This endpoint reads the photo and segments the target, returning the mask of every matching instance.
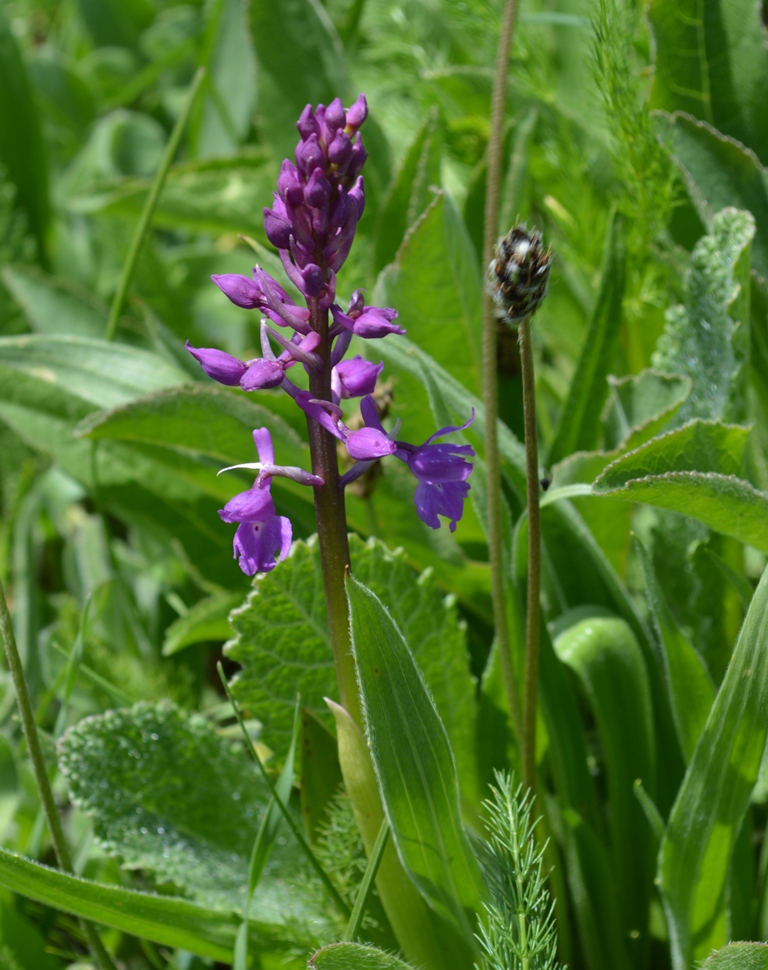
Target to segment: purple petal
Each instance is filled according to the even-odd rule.
[[[260,488],[255,486],[234,496],[218,513],[222,521],[229,523],[256,522],[264,522],[275,515],[274,503],[268,487]]]
[[[253,575],[258,572],[269,572],[286,557],[290,548],[292,534],[291,523],[287,518],[280,516],[272,516],[269,520],[262,522],[251,522],[241,524],[236,531],[233,544],[235,558],[239,558],[239,566],[246,575]]]
[[[251,362],[240,380],[240,385],[244,391],[250,391],[273,388],[279,386],[285,376],[284,367],[280,362],[261,358],[257,358]]]
[[[235,305],[245,309],[258,308],[263,299],[263,295],[260,286],[252,279],[246,276],[238,274],[219,274],[210,276],[212,280]]]
[[[412,473],[421,481],[429,483],[444,483],[465,481],[474,467],[463,456],[474,456],[474,450],[468,445],[459,446],[447,444],[441,445],[431,444],[403,449],[397,441],[398,451],[410,452],[405,459]]]
[[[187,350],[198,360],[206,374],[216,381],[228,386],[237,386],[248,367],[245,363],[222,351],[212,348],[195,348],[187,341],[185,345]]]
[[[301,289],[305,296],[311,297],[315,297],[319,296],[323,286],[324,281],[322,271],[320,267],[313,263],[309,263],[303,269],[301,274],[303,285]]]
[[[274,450],[271,435],[267,427],[253,430],[253,438],[259,460],[262,464],[274,464]]]
[[[339,363],[335,369],[339,377],[341,386],[341,398],[347,398],[358,397],[372,394],[379,375],[383,369],[385,363],[374,364],[357,355],[356,357]]]
[[[365,427],[347,434],[346,439],[347,449],[351,457],[360,460],[369,460],[392,454],[396,451],[396,446],[385,433],[373,427]]]
[[[461,518],[463,513],[463,503],[468,494],[470,486],[464,482],[459,482],[444,484],[428,484],[421,481],[416,489],[414,497],[418,515],[424,523],[436,530],[440,525],[438,515],[443,515],[451,520],[450,528],[451,532],[455,532],[456,524]]]
[[[453,432],[465,430],[467,428],[473,423],[475,416],[475,410],[473,408],[469,419],[464,424],[457,426],[447,426],[440,429],[430,436],[425,443],[426,446],[435,440],[437,438]]]

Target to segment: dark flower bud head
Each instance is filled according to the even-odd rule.
[[[536,311],[546,295],[551,262],[551,250],[544,251],[539,233],[533,230],[529,233],[523,225],[517,225],[497,243],[495,255],[489,266],[488,278],[489,288],[497,307],[497,315],[502,322],[512,325],[521,321]]]
[[[357,131],[362,125],[367,118],[368,110],[367,102],[364,94],[361,94],[351,107],[346,111],[346,126],[348,131]]]
[[[207,375],[214,380],[228,386],[237,386],[240,382],[241,378],[246,371],[247,365],[233,356],[214,348],[195,348],[187,340],[186,348],[198,361]]]
[[[324,174],[323,169],[319,168],[315,169],[310,177],[304,190],[304,199],[308,205],[314,208],[319,209],[327,207],[330,201],[332,192],[331,184]]]
[[[306,140],[301,142],[297,147],[295,155],[297,168],[301,174],[307,177],[318,167],[324,170],[327,166],[327,160],[318,139],[317,135],[313,134]]]
[[[284,159],[277,182],[278,193],[281,199],[290,206],[295,207],[302,205],[304,197],[302,184],[295,166],[288,159]]]
[[[269,241],[278,249],[288,249],[290,245],[290,239],[293,234],[293,227],[291,223],[281,217],[271,209],[265,207],[264,212],[264,227],[265,233]]]

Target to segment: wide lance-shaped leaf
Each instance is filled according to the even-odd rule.
[[[394,259],[407,231],[418,219],[434,199],[434,190],[441,182],[440,167],[443,137],[437,108],[433,107],[416,133],[399,170],[388,189],[379,213],[374,252],[374,271],[378,273]]]
[[[692,201],[705,225],[711,228],[715,213],[729,206],[750,212],[755,219],[756,229],[752,252],[752,266],[768,282],[768,171],[760,163],[753,153],[737,142],[723,135],[712,127],[681,112],[670,114],[658,112],[656,116],[660,137],[681,170]]]
[[[482,881],[480,870],[461,821],[458,780],[448,736],[405,639],[385,607],[371,591],[351,577],[347,581],[352,640],[369,743],[386,812],[401,862],[430,904],[457,927],[470,945],[474,945],[473,926],[480,907]]]
[[[263,208],[271,199],[274,179],[261,154],[241,155],[222,161],[202,161],[175,166],[170,170],[153,216],[153,224],[159,227],[214,233],[235,232],[251,234],[264,241]],[[80,213],[136,217],[142,209],[151,186],[150,179],[126,178],[109,184],[91,195],[77,197],[69,204],[73,210]]]
[[[728,208],[717,213],[712,220],[711,234],[700,239],[693,250],[684,279],[684,303],[667,310],[665,328],[652,359],[654,367],[666,373],[687,375],[692,381],[691,394],[678,412],[676,421],[679,425],[692,417],[718,419],[742,412],[743,406],[738,400],[738,376],[745,363],[747,342],[745,333],[738,343],[734,340],[737,324],[743,329],[749,325],[749,320],[738,320],[738,305],[733,319],[728,311],[743,285],[748,286],[749,247],[755,233],[755,220],[749,212]]]
[[[733,653],[732,658],[670,816],[659,856],[658,878],[667,918],[674,970],[685,970],[729,939],[726,887],[732,850],[749,805],[750,797],[757,778],[768,731],[768,574],[766,570],[755,593]]]
[[[67,781],[73,801],[93,819],[95,837],[106,851],[120,858],[124,867],[151,872],[157,884],[170,884],[207,908],[233,912],[243,909],[247,897],[249,857],[269,795],[266,784],[243,753],[217,734],[211,723],[199,715],[186,715],[168,701],[154,706],[140,703],[131,708],[86,718],[64,735],[59,743],[59,765]],[[314,917],[283,878],[290,867],[294,883],[308,876],[294,840],[290,838],[271,855],[248,913],[257,921],[278,925],[296,924],[291,932],[306,933],[301,920]]]
[[[641,954],[647,951],[649,939],[642,930],[646,927],[653,879],[653,839],[633,790],[634,781],[640,777],[652,798],[655,794],[655,745],[650,687],[644,659],[636,638],[627,624],[618,618],[591,616],[572,625],[555,640],[555,648],[559,658],[576,673],[588,697],[597,724],[607,777],[611,853],[621,921],[627,940],[633,930],[641,930],[641,936],[628,945],[633,956],[642,962]]]
[[[635,538],[635,549],[642,566],[648,602],[660,645],[665,667],[666,683],[678,737],[686,761],[690,761],[710,711],[715,695],[714,685],[703,661],[677,623],[664,597],[657,579],[650,556],[641,542]]]
[[[655,42],[655,63],[654,82],[651,94],[651,108],[685,111],[743,143],[768,165],[768,52],[766,48],[759,0],[715,0],[703,4],[693,0],[653,0],[649,11]]]
[[[749,429],[695,420],[677,431],[661,436],[612,463],[593,483],[592,494],[607,498],[639,502],[678,512],[699,520],[717,531],[768,552],[768,494],[762,492],[735,474],[741,464],[745,439]]]
[[[24,62],[10,26],[6,12],[0,9],[0,164],[6,169],[9,179],[16,185],[17,203],[27,216],[29,227],[35,237],[40,255],[44,255],[46,236],[50,220],[50,208],[46,151],[37,106]]]
[[[46,276],[34,267],[7,265],[0,272],[3,283],[23,310],[32,329],[40,333],[59,334],[99,338],[104,334],[109,308],[89,294],[82,292],[68,281]]]
[[[672,419],[691,392],[692,382],[690,378],[679,375],[664,374],[648,368],[637,375],[629,375],[619,378],[608,375],[609,392],[602,418],[606,448],[634,449],[652,438]]]
[[[166,946],[179,947],[215,960],[230,961],[240,918],[238,914],[218,911],[179,898],[136,891],[80,878],[40,864],[0,847],[0,886],[48,906]],[[252,945],[263,952],[284,951],[291,946],[285,941],[282,927],[275,929],[267,924],[258,925],[254,920],[250,925]]]
[[[309,961],[309,967],[315,970],[412,970],[409,966],[397,957],[391,954],[374,947],[348,942],[331,944],[315,952]]]
[[[449,196],[441,192],[407,235],[397,255],[396,261],[378,277],[375,296],[376,304],[398,308],[398,321],[408,333],[409,337],[467,389],[475,393],[480,393],[481,323],[482,287],[475,251],[462,220]]]
[[[768,970],[768,944],[762,943],[731,943],[710,956],[702,965],[702,970]]]
[[[550,449],[548,463],[553,464],[572,452],[594,448],[598,445],[600,434],[600,416],[608,394],[607,377],[613,365],[619,343],[622,301],[624,292],[625,260],[621,219],[613,215],[607,226],[600,285],[580,358],[576,366],[567,398],[563,405],[560,422]]]
[[[230,620],[235,636],[225,647],[226,656],[242,665],[231,686],[238,701],[264,724],[266,741],[273,747],[288,743],[296,692],[300,692],[303,705],[329,724],[324,697],[337,694],[318,545],[316,538],[294,544],[291,555],[272,572],[258,577],[245,605],[232,613]],[[411,642],[459,753],[459,761],[471,784],[473,780],[474,745],[474,685],[470,677],[464,624],[459,623],[454,602],[445,600],[430,570],[417,578],[402,551],[392,553],[378,540],[363,541],[350,535],[352,569],[380,595]]]
[[[335,97],[341,97],[346,103],[347,87],[344,52],[337,33],[324,7],[316,0],[251,0],[248,6],[248,23],[257,60],[258,113],[269,138],[276,158],[292,157],[297,140],[295,122],[307,103],[328,105]]]

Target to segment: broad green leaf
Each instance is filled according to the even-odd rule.
[[[766,570],[755,593],[733,653],[732,658],[670,816],[659,858],[658,878],[667,917],[675,970],[684,970],[727,941],[729,932],[726,893],[729,867],[734,844],[745,815],[758,774],[768,730],[768,574]]]
[[[286,746],[292,722],[293,703],[298,689],[304,705],[323,720],[327,718],[324,697],[336,695],[335,675],[330,644],[318,544],[315,538],[306,543],[295,542],[291,555],[272,572],[258,577],[246,603],[232,614],[231,621],[235,636],[225,648],[225,655],[243,665],[231,684],[237,700],[264,723],[266,741],[272,746]],[[473,779],[474,751],[474,687],[469,673],[465,628],[458,620],[454,602],[445,601],[430,571],[417,578],[402,551],[393,553],[377,540],[362,542],[352,535],[350,543],[353,573],[371,586],[384,601],[413,644],[415,656],[422,667],[459,752],[461,768]]]
[[[608,379],[609,391],[603,418],[606,447],[610,449],[621,447],[627,450],[634,449],[652,438],[672,419],[691,392],[692,382],[690,378],[679,375],[664,374],[647,368],[639,374],[619,378],[609,375]]]
[[[411,970],[408,964],[391,954],[374,947],[355,943],[346,942],[330,944],[315,952],[309,961],[309,967],[315,970]]]
[[[101,338],[105,330],[108,313],[107,306],[65,280],[50,277],[31,267],[8,265],[1,270],[2,281],[22,308],[32,329],[40,334],[66,334],[75,336]]]
[[[217,911],[182,899],[150,893],[139,892],[112,885],[95,882],[66,874],[0,848],[0,886],[56,909],[171,947],[178,947],[217,960],[230,961],[240,917],[236,914]],[[270,926],[251,922],[251,935],[254,948],[266,952],[289,949],[281,927],[277,932]]]
[[[170,170],[153,216],[153,225],[175,229],[184,228],[197,232],[234,232],[250,234],[264,240],[262,207],[270,201],[273,188],[273,179],[261,154],[241,155],[221,161],[193,162],[175,166]],[[82,195],[69,203],[74,211],[83,213],[136,217],[143,207],[151,184],[149,179],[128,178],[113,183],[91,195]]]
[[[219,592],[200,600],[166,629],[163,645],[163,655],[170,656],[191,645],[207,641],[227,640],[231,633],[228,618],[230,612],[242,603],[242,593]]]
[[[749,211],[754,218],[756,226],[752,255],[753,267],[764,280],[768,280],[768,173],[751,152],[706,124],[680,112],[670,115],[659,111],[657,117],[659,131],[663,142],[680,168],[692,201],[705,225],[711,227],[716,213],[728,206]]]
[[[408,229],[413,225],[434,199],[434,190],[441,185],[440,167],[442,148],[442,132],[437,109],[433,107],[414,137],[398,172],[389,188],[381,206],[376,233],[374,257],[374,269],[377,273],[394,260]]]
[[[630,627],[622,619],[592,616],[568,627],[554,642],[559,659],[575,672],[586,693],[595,718],[606,768],[610,825],[610,845],[621,923],[628,940],[632,931],[646,926],[653,879],[653,836],[645,823],[632,786],[639,777],[654,796],[656,774],[653,714],[648,676],[642,652]],[[636,945],[640,954],[647,950],[648,941],[644,933]]]
[[[734,383],[745,362],[746,340],[742,340],[743,349],[738,352],[733,339],[738,324],[727,314],[741,287],[738,281],[739,263],[749,266],[749,247],[755,232],[755,223],[751,213],[734,209],[724,209],[714,216],[710,235],[703,237],[694,248],[684,280],[684,303],[667,310],[665,330],[652,357],[654,368],[670,374],[684,374],[692,380],[691,394],[678,412],[675,420],[679,425],[692,417],[716,419],[729,417],[734,408]]]
[[[705,4],[690,0],[653,0],[649,12],[655,40],[655,69],[650,108],[685,111],[743,143],[768,164],[768,58],[762,24],[762,9],[758,0],[714,0]]]
[[[642,543],[636,538],[635,549],[642,566],[648,602],[660,645],[666,673],[666,684],[679,741],[686,760],[690,761],[714,701],[715,691],[711,678],[701,658],[677,623],[664,597],[656,576],[651,559]]]
[[[731,943],[710,956],[702,965],[702,970],[766,970],[768,966],[768,944],[762,943]]]
[[[36,240],[40,256],[44,257],[46,238],[50,221],[50,205],[48,193],[47,154],[36,103],[25,65],[5,11],[0,9],[0,165],[4,166],[17,191],[17,203],[27,216],[28,224]]]
[[[97,407],[113,407],[139,396],[178,384],[186,380],[184,373],[166,360],[148,352],[124,345],[83,337],[56,335],[26,335],[17,337],[0,338],[0,371],[17,373],[50,385]]]
[[[559,426],[549,451],[548,462],[552,465],[575,451],[591,449],[598,445],[600,434],[600,416],[609,391],[607,380],[619,346],[621,311],[624,289],[625,262],[622,220],[614,215],[609,222],[606,233],[601,280],[580,358],[576,365],[568,396],[563,404]]]
[[[768,496],[737,475],[741,469],[748,428],[695,419],[679,429],[656,438],[610,464],[593,484],[592,493],[607,498],[639,502],[678,512],[699,520],[717,531],[768,552]]]
[[[268,134],[276,159],[291,157],[297,141],[295,122],[307,103],[328,105],[335,97],[341,97],[345,103],[348,89],[345,73],[345,57],[338,35],[324,6],[316,0],[253,0],[248,6],[248,23],[257,60],[258,110],[264,129]]]
[[[211,723],[199,715],[186,715],[167,701],[154,706],[144,704],[86,719],[67,732],[59,743],[59,765],[67,780],[73,801],[93,819],[95,837],[108,852],[119,857],[126,868],[148,870],[158,884],[170,884],[206,907],[233,913],[243,908],[247,900],[249,857],[270,792],[242,751],[217,734]],[[281,876],[289,866],[298,880],[307,879],[296,845],[291,839],[271,857],[249,912],[254,919],[277,925],[295,923],[295,932],[301,934],[301,903]]]
[[[373,593],[351,576],[347,582],[352,640],[372,756],[392,833],[401,861],[431,905],[458,928],[470,946],[474,944],[473,925],[480,907],[481,873],[461,821],[458,780],[448,736],[405,639],[385,607]]]
[[[375,298],[377,304],[398,308],[398,321],[408,333],[409,338],[470,391],[478,394],[481,388],[480,373],[481,311],[482,293],[480,274],[474,249],[461,217],[449,196],[440,192],[405,238],[394,263],[378,277]]]

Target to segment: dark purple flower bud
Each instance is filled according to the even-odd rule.
[[[316,168],[310,177],[304,190],[304,200],[310,206],[317,209],[326,208],[330,202],[332,190],[331,183],[325,176],[322,168]]]
[[[349,135],[342,131],[338,131],[335,135],[328,148],[328,158],[331,163],[343,169],[352,156],[352,143]]]
[[[332,377],[336,377],[338,382],[338,393],[341,399],[365,396],[373,393],[379,375],[383,369],[385,363],[373,364],[358,355],[351,359],[340,362],[334,369]]]
[[[286,203],[293,207],[301,206],[304,198],[303,187],[297,171],[295,167],[288,159],[284,159],[282,165],[280,174],[277,181],[277,187],[280,198]]]
[[[244,391],[250,391],[273,388],[280,385],[285,375],[284,366],[281,362],[258,358],[250,362],[240,381],[240,385]]]
[[[313,134],[306,141],[302,141],[297,147],[295,156],[298,171],[307,178],[318,167],[325,171],[328,163],[324,153],[319,143],[317,135]]]
[[[228,386],[237,386],[247,367],[245,363],[222,351],[211,348],[195,348],[187,341],[185,347],[199,362],[207,375],[216,381]]]
[[[352,146],[349,161],[346,172],[347,177],[351,179],[358,175],[362,168],[368,156],[367,152],[363,145],[359,131]]]
[[[263,299],[263,294],[259,285],[252,279],[246,276],[238,274],[220,274],[211,276],[211,279],[234,304],[245,309],[253,309],[259,307]]]
[[[289,248],[291,236],[293,235],[294,231],[291,223],[280,217],[272,209],[264,208],[264,227],[268,240],[278,249],[284,250]]]
[[[332,199],[329,211],[329,228],[333,231],[337,230],[345,225],[352,214],[352,206],[349,200],[347,191],[342,186],[338,186]]]
[[[366,427],[350,432],[346,437],[346,444],[350,457],[359,460],[370,460],[394,454],[396,450],[396,445],[384,432],[372,427]]]
[[[334,133],[339,129],[343,129],[346,124],[346,115],[341,100],[337,97],[331,103],[325,111],[324,122],[325,126],[329,133]]]
[[[310,297],[316,297],[320,295],[324,284],[323,273],[320,267],[313,263],[309,263],[301,270],[301,276],[303,284],[301,288],[305,296]]]
[[[241,524],[236,531],[233,545],[234,557],[239,559],[239,566],[246,575],[253,575],[259,572],[269,572],[281,561],[285,559],[290,549],[292,537],[292,529],[290,520],[282,516],[274,516],[263,522],[249,522]]]
[[[346,111],[346,126],[348,130],[355,131],[362,126],[367,117],[368,111],[367,101],[364,94],[361,94],[351,107]]]
[[[319,136],[320,130],[311,104],[307,104],[303,110],[296,124],[297,129],[299,132],[302,140],[306,140],[313,134]]]
[[[323,252],[328,264],[329,268],[336,272],[340,269],[349,254],[354,239],[357,222],[356,214],[352,215],[345,226],[331,239]]]
[[[223,522],[230,523],[264,521],[275,515],[275,508],[268,483],[266,487],[253,487],[234,496],[218,513]]]
[[[354,201],[357,207],[357,220],[359,221],[363,214],[365,207],[364,181],[362,176],[360,176],[353,187],[349,192],[349,198]]]

